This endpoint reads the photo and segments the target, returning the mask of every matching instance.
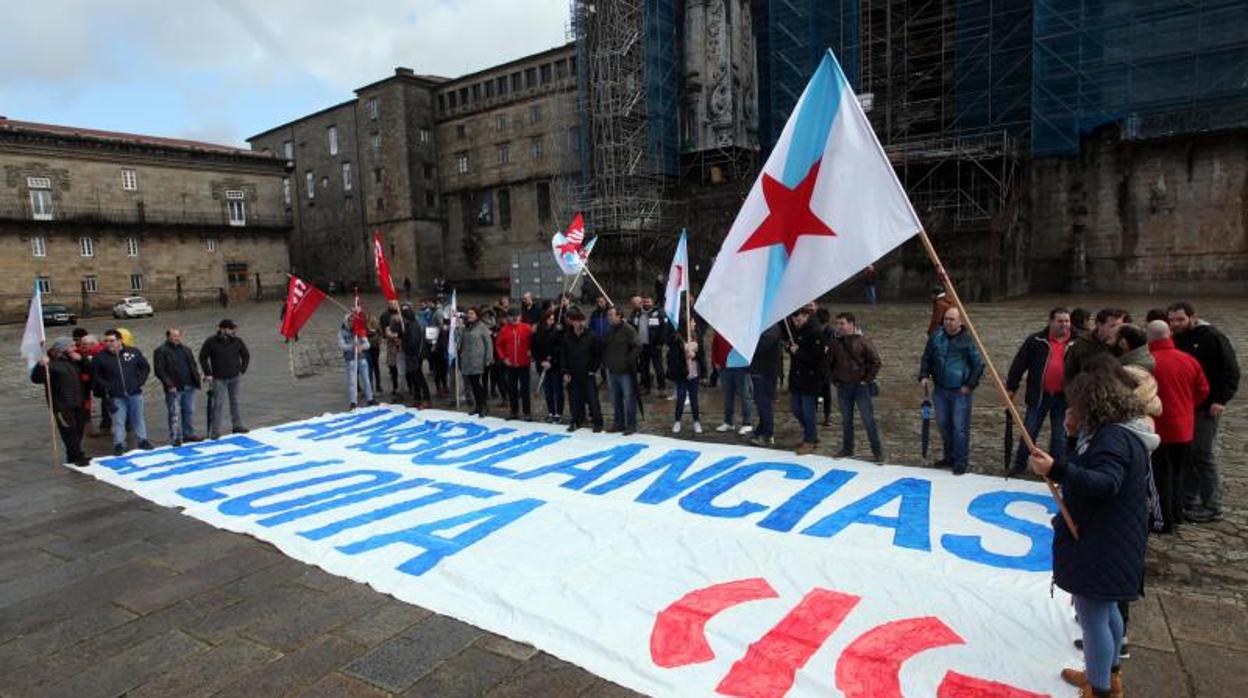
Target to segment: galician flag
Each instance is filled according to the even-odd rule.
[[[696,310],[747,359],[751,359],[760,334],[792,311],[832,289],[919,232],[921,224],[840,67],[829,50],[802,95],[727,236],[697,301]]]
[[[26,324],[20,345],[20,352],[26,363],[26,367],[29,372],[44,354],[45,333],[44,332],[41,293],[37,280],[34,285],[34,292],[29,306]]]
[[[668,272],[666,288],[664,298],[665,302],[664,309],[667,316],[674,326],[679,327],[680,298],[681,292],[689,292],[687,238],[686,231],[682,229],[676,250]]]

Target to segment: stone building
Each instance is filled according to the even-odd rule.
[[[575,106],[576,82],[574,49],[570,44],[452,80],[416,74],[408,68],[397,68],[394,75],[356,90],[356,98],[248,138],[252,148],[289,160],[292,174],[283,189],[293,209],[292,261],[298,272],[317,282],[339,281],[376,287],[370,241],[374,230],[381,230],[396,286],[410,279],[415,289],[429,289],[435,277],[463,287],[502,289],[510,278],[511,251],[544,247],[562,215],[560,192],[567,188],[562,176],[579,171],[580,134]]]
[[[36,278],[48,302],[65,302],[78,314],[105,314],[124,296],[142,294],[158,309],[216,299],[220,288],[237,300],[263,293],[281,295],[289,263],[286,241],[291,222],[281,196],[285,163],[272,156],[215,144],[24,122],[0,118],[0,236],[5,254],[0,255],[0,314],[11,320],[23,316]]]

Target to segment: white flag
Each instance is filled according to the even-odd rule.
[[[680,293],[689,291],[687,239],[686,231],[682,229],[681,235],[668,273],[667,282],[664,298],[664,309],[673,327],[679,327],[680,311]]]
[[[449,331],[447,349],[447,353],[448,363],[454,364],[457,354],[457,341],[456,330],[458,323],[457,294],[453,289],[450,301],[449,316]]]
[[[697,302],[697,311],[747,359],[751,358],[761,333],[791,312],[848,279],[919,232],[921,226],[854,93],[832,54],[828,52],[804,91],[723,244]]]
[[[43,346],[45,342],[41,296],[38,282],[36,281],[28,312],[28,316],[20,347],[21,355],[26,360],[28,372],[45,353]]]

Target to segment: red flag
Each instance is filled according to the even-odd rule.
[[[360,291],[357,285],[354,291],[354,303],[352,311],[351,322],[353,333],[356,337],[367,337],[367,329],[365,317],[361,302]]]
[[[303,326],[312,315],[326,297],[325,293],[301,279],[292,275],[289,282],[287,301],[280,332],[283,336],[289,340],[295,339]]]
[[[374,233],[373,243],[375,263],[379,279],[379,284],[383,294],[387,301],[397,301],[399,297],[395,288],[388,263],[385,257],[381,234],[379,230]]]
[[[583,243],[585,231],[582,214],[578,212],[565,233],[565,236],[568,242],[576,247],[573,251],[579,251]]]

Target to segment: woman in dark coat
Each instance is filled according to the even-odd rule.
[[[405,364],[405,378],[413,407],[420,409],[427,408],[431,399],[428,385],[423,373],[423,364],[428,352],[424,328],[417,319],[413,310],[408,306],[402,310],[403,321],[401,326],[397,318],[391,322],[395,332],[401,333],[402,351]]]
[[[531,352],[539,373],[540,388],[543,392],[548,412],[546,423],[560,423],[562,419],[563,397],[562,371],[559,362],[560,347],[562,340],[562,328],[557,324],[555,311],[549,308],[543,311],[531,343]]]
[[[1104,370],[1080,374],[1066,386],[1067,410],[1065,427],[1069,434],[1078,434],[1075,455],[1067,463],[1055,462],[1050,455],[1036,449],[1030,459],[1034,472],[1060,483],[1065,503],[1081,537],[1076,541],[1061,516],[1054,517],[1053,562],[1054,584],[1072,594],[1083,636],[1085,671],[1063,669],[1062,678],[1081,689],[1083,697],[1121,695],[1122,687],[1117,664],[1125,626],[1117,602],[1137,599],[1142,582],[1148,527],[1149,452],[1161,442],[1144,419],[1145,407],[1121,375]]]

